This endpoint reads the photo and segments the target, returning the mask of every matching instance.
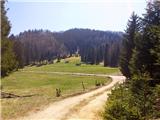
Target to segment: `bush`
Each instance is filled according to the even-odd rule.
[[[78,66],[81,66],[81,63],[77,63],[74,65]]]
[[[126,85],[120,85],[120,86],[116,88],[113,91],[112,89],[112,94],[110,94],[108,99],[106,103],[105,110],[103,114],[103,116],[104,120],[139,120],[139,116],[137,111],[136,111],[135,107],[130,104],[128,103],[130,103],[131,95],[128,88],[127,90],[125,86]]]
[[[56,63],[62,62],[61,61],[61,59],[59,58],[58,57]]]
[[[70,62],[67,60],[63,62],[66,63],[66,64]]]
[[[154,106],[155,110],[154,114],[155,118],[160,118],[160,85],[157,85],[154,92],[156,97]]]
[[[95,86],[98,86],[96,87],[101,86],[100,82],[96,80],[95,82]]]
[[[131,80],[127,83],[125,83],[114,89],[111,94],[110,94],[105,107],[105,111],[103,114],[103,116],[104,120],[147,120],[156,118],[160,117],[160,93],[160,87],[151,87],[148,81],[147,77],[138,77],[140,78],[135,78]]]

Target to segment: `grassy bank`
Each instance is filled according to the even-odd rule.
[[[22,70],[27,71],[38,71],[53,72],[69,72],[84,73],[91,73],[106,74],[120,74],[120,72],[118,68],[104,67],[102,66],[104,65],[93,65],[81,64],[80,66],[76,66],[77,63],[80,63],[80,58],[78,57],[70,57],[72,58],[68,58],[64,60],[63,58],[61,61],[61,62],[48,65],[46,65],[39,67],[34,66],[30,67],[26,67]],[[65,63],[65,61],[68,61],[68,63]]]
[[[95,82],[96,80],[103,83],[103,82],[107,84],[111,82],[112,81],[108,78],[91,76],[82,76],[62,75],[49,74],[45,73],[44,74],[34,73],[29,73],[19,72],[21,71],[13,73],[11,75],[3,79],[2,78],[3,91],[11,93],[22,96],[29,95],[34,95],[30,97],[28,97],[3,99],[1,100],[2,106],[2,117],[5,119],[13,118],[25,115],[28,111],[35,111],[52,102],[60,99],[63,97],[73,94],[81,92],[83,92],[82,82],[82,80],[87,91],[96,87]],[[55,88],[60,88],[62,92],[62,97],[56,97],[56,93]]]
[[[3,89],[2,91],[10,93],[21,96],[32,95],[29,97],[12,98],[6,99],[7,98],[1,99],[2,107],[2,116],[4,119],[8,119],[18,117],[25,115],[28,111],[35,111],[40,109],[52,102],[77,93],[81,93],[85,92],[83,91],[82,80],[85,87],[85,91],[88,91],[97,87],[95,85],[95,81],[102,83],[108,84],[112,81],[111,80],[110,78],[91,76],[85,76],[65,75],[61,75],[49,73],[46,72],[70,72],[79,73],[112,74],[118,74],[120,69],[116,68],[103,67],[103,65],[91,65],[81,64],[80,66],[76,66],[77,63],[80,63],[80,58],[78,57],[71,57],[71,58],[64,59],[60,61],[62,62],[47,65],[39,66],[41,67],[31,66],[25,67],[25,68],[11,74],[9,76],[2,79],[2,83]],[[56,97],[56,88],[60,88],[62,96],[60,97]],[[34,72],[26,72],[28,71],[36,71]],[[67,63],[65,62],[68,61]],[[42,71],[41,73],[39,72]]]

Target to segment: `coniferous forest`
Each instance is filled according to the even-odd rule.
[[[160,54],[160,1],[155,1],[152,3],[149,2],[146,9],[146,13],[141,17],[137,16],[134,12],[131,16],[128,22],[126,30],[123,36],[121,53],[120,54],[120,58],[119,63],[120,69],[123,75],[126,76],[126,82],[121,85],[113,90],[106,104],[106,108],[104,114],[104,119],[109,120],[148,120],[160,118],[160,63],[159,58],[160,60],[159,52]]]
[[[23,32],[16,36],[12,35],[10,36],[10,40],[12,40],[14,44],[14,52],[20,64],[18,65],[21,66],[28,65],[34,62],[40,62],[46,60],[50,61],[55,59],[58,58],[65,58],[73,55],[74,54],[79,54],[81,57],[81,61],[88,64],[99,64],[100,62],[107,61],[107,66],[115,67],[118,66],[118,60],[121,42],[122,37],[122,33],[120,32],[109,32],[111,31],[106,32],[87,29],[72,29],[67,31],[66,31],[59,33],[60,32],[55,33],[45,30],[31,30]],[[105,52],[106,46],[108,44],[107,53]]]
[[[8,19],[8,18],[6,15],[7,10],[6,12],[5,8],[5,2],[3,1],[1,1],[1,76],[5,76],[12,71],[16,69],[17,69],[18,60],[17,62],[15,54],[13,50],[13,43],[8,37],[11,27],[10,22]]]

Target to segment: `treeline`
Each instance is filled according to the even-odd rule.
[[[98,64],[101,62],[105,61],[105,66],[109,66],[114,67],[118,65],[118,60],[121,42],[121,39],[122,33],[116,32],[108,32],[98,31],[87,29],[72,29],[67,31],[59,33],[59,32],[55,33],[45,30],[47,31],[41,30],[32,30],[26,31],[15,36],[11,34],[10,39],[13,41],[14,45],[14,52],[18,61],[19,61],[19,67],[23,67],[24,65],[28,65],[33,63],[36,62],[40,62],[45,60],[50,61],[51,61],[57,58],[59,59],[64,58],[71,56],[73,55],[71,54],[76,54],[81,56],[81,61],[85,63],[92,64]]]
[[[121,53],[120,58],[120,69],[122,73],[126,76],[126,82],[115,89],[109,97],[104,114],[103,115],[105,120],[148,120],[160,118],[160,61],[160,6],[160,1],[156,0],[153,2],[149,2],[146,9],[146,13],[141,18],[134,13],[132,15],[127,25],[127,28],[123,38]]]
[[[63,43],[66,47],[69,53],[72,54],[76,52],[78,52],[79,53],[81,57],[81,61],[86,63],[93,64],[98,64],[101,62],[105,61],[105,66],[109,66],[114,67],[118,65],[119,54],[122,36],[122,32],[101,31],[87,29],[73,29],[60,33],[54,33],[55,38]]]
[[[53,32],[46,30],[30,30],[19,33],[21,34],[15,35],[10,35],[9,37],[9,34],[11,27],[10,23],[6,15],[5,5],[5,1],[1,1],[1,5],[2,13],[1,15],[2,21],[1,27],[2,29],[1,33],[2,37],[2,61],[1,59],[2,67],[1,72],[2,76],[6,76],[10,72],[19,68],[23,68],[24,66],[32,64],[32,65],[42,63],[45,61],[49,62],[47,63],[52,63],[54,59],[56,59],[60,60],[60,59],[72,56],[73,54],[80,55],[81,57],[81,62],[88,64],[98,64],[102,62],[103,62],[105,67],[106,66],[114,67],[118,66],[119,60],[119,52],[121,47],[122,39],[122,32],[100,31],[96,30],[84,29],[72,29],[62,32]]]
[[[18,61],[19,61],[19,67],[23,67],[23,66],[31,64],[35,62],[40,62],[45,60],[52,61],[58,57],[64,57],[68,55],[67,50],[63,43],[61,43],[55,39],[52,32],[45,30],[47,31],[39,30],[30,30],[19,34],[19,35],[16,36],[12,35],[9,38],[13,41],[14,45],[14,52]]]
[[[5,76],[12,71],[18,68],[17,67],[18,62],[16,60],[15,55],[13,51],[13,42],[9,40],[8,36],[11,28],[10,23],[6,15],[5,5],[5,1],[1,0],[3,1],[0,1],[1,7],[1,75],[2,77]]]

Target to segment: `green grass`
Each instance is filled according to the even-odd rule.
[[[2,106],[2,117],[5,119],[13,118],[18,116],[22,116],[27,113],[27,112],[32,110],[34,111],[56,100],[61,99],[56,97],[55,88],[60,88],[62,92],[62,96],[64,97],[73,94],[81,92],[83,92],[83,90],[81,82],[83,81],[83,82],[85,86],[86,90],[91,90],[89,89],[95,88],[95,80],[106,83],[107,84],[111,82],[111,79],[103,77],[87,76],[83,76],[63,75],[48,74],[46,73],[42,74],[36,73],[26,73],[18,71],[13,73],[9,76],[2,79],[3,91],[23,96],[24,95],[35,95],[31,97],[19,98],[3,99],[1,100]]]
[[[79,63],[80,63],[80,61],[79,57],[71,57],[73,58],[69,58],[65,59],[70,62],[69,63],[65,63],[62,59],[60,63],[58,63],[52,64],[39,67],[31,66],[33,67],[25,67],[25,68],[11,74],[7,77],[3,78],[1,81],[1,83],[3,87],[3,91],[11,93],[22,96],[27,95],[35,95],[31,97],[16,98],[6,99],[1,99],[2,107],[2,115],[3,119],[7,119],[19,117],[24,115],[29,111],[35,111],[40,109],[52,102],[77,93],[83,93],[82,80],[83,82],[87,92],[88,91],[94,88],[96,88],[95,84],[95,80],[103,83],[108,84],[112,81],[111,80],[110,78],[103,77],[89,76],[85,76],[65,75],[61,75],[49,73],[43,73],[43,71],[46,72],[60,72],[89,73],[110,74],[115,74],[119,73],[119,72],[118,68],[113,68],[103,67],[103,65],[90,65],[82,64],[81,66],[77,66],[74,64]],[[55,88],[60,88],[62,92],[62,96],[57,98]],[[26,72],[29,71],[35,71],[35,73],[30,72]],[[38,71],[42,71],[42,73],[36,73]]]
[[[71,57],[73,58],[68,58],[66,59],[70,62],[68,63],[64,63],[64,59],[63,61],[62,59],[60,63],[50,64],[51,65],[46,65],[39,67],[34,66],[32,67],[26,67],[22,70],[27,71],[38,71],[53,72],[67,72],[82,73],[91,73],[106,74],[118,74],[120,73],[118,68],[104,67],[102,66],[104,65],[89,65],[83,64],[80,66],[76,66],[76,63],[80,63],[80,58],[78,57]]]

